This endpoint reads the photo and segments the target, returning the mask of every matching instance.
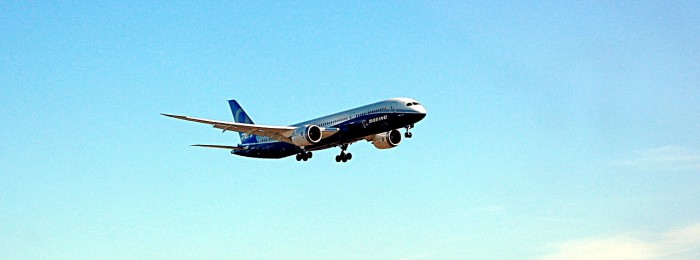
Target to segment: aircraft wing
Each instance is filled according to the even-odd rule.
[[[196,144],[191,146],[194,146],[199,147],[214,148],[232,150],[246,150],[246,148],[237,146],[218,145],[214,145],[198,144]]]
[[[232,131],[261,136],[269,137],[275,140],[293,144],[291,138],[297,127],[289,126],[275,126],[252,124],[230,122],[205,119],[191,117],[178,115],[162,114],[162,115],[178,119],[211,125],[215,128],[221,129],[224,131]],[[339,130],[335,128],[322,128],[323,133],[323,138],[334,134]]]

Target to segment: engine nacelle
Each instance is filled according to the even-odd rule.
[[[319,142],[322,138],[322,131],[319,126],[313,125],[302,126],[297,128],[291,138],[293,143],[298,146],[306,146],[315,144]]]
[[[395,147],[399,145],[401,141],[402,137],[400,132],[397,130],[391,130],[387,132],[374,135],[372,142],[375,147],[379,149],[387,149]]]

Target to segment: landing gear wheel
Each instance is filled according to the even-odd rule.
[[[341,151],[340,155],[337,155],[335,159],[336,159],[336,162],[346,162],[352,158],[352,154],[350,153],[345,153],[349,144],[345,144],[341,145]]]
[[[306,152],[302,151],[296,155],[296,160],[299,161],[308,161],[308,159],[312,158],[313,155],[312,152]]]
[[[410,131],[411,128],[413,128],[413,125],[408,125],[404,128],[406,128],[406,131],[404,135],[406,138],[410,138],[412,137],[412,133]]]

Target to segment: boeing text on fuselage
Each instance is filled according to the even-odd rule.
[[[382,116],[370,119],[369,122],[370,124],[376,122],[383,120],[385,120],[389,117],[387,115],[383,115],[385,116]]]

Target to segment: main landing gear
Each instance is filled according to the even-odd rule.
[[[302,161],[300,160],[306,161],[311,158],[312,158],[313,155],[312,152],[303,152],[296,155],[296,160],[298,161]]]
[[[341,153],[335,157],[336,162],[340,162],[342,161],[344,163],[352,159],[352,154],[350,153],[345,153],[348,147],[348,144],[345,144],[341,145]]]
[[[404,128],[406,128],[406,131],[404,136],[407,138],[412,138],[412,132],[411,134],[410,129],[414,127],[414,125],[412,124],[410,125],[408,125]]]

